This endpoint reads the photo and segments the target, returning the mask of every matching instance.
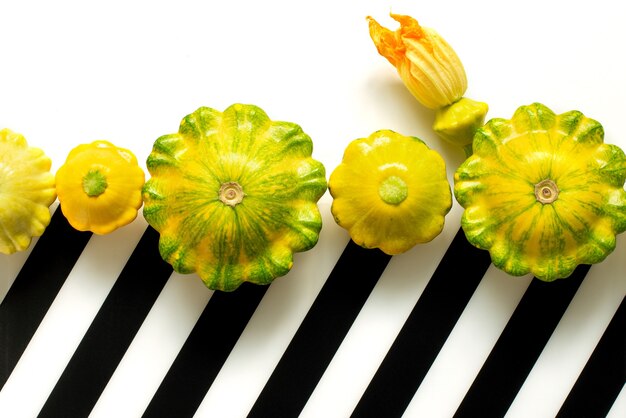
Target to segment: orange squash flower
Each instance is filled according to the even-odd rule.
[[[383,27],[371,17],[368,17],[370,35],[379,53],[387,59],[397,70],[405,86],[420,103],[426,107],[435,110],[434,130],[441,138],[466,148],[466,153],[470,147],[475,131],[483,124],[488,108],[486,104],[463,97],[467,88],[467,77],[461,61],[453,49],[434,29],[422,27],[413,17],[391,13],[391,17],[401,24],[395,32]]]
[[[409,16],[391,13],[391,17],[400,23],[400,27],[394,31],[384,28],[371,17],[368,17],[370,35],[379,53],[395,66],[403,82],[416,99],[426,107],[432,109],[437,109],[451,104],[459,100],[464,94],[467,88],[467,80],[464,68],[458,56],[449,44],[434,30],[420,26],[416,20]]]

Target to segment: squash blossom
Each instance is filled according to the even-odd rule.
[[[390,16],[401,25],[395,32],[383,27],[371,17],[368,17],[370,35],[379,53],[387,59],[397,70],[405,86],[422,105],[435,111],[434,131],[443,139],[466,148],[471,146],[474,132],[483,124],[488,108],[486,104],[463,97],[467,88],[467,80],[464,68],[458,56],[452,48],[435,30],[420,26],[416,20],[409,16],[393,14]]]
[[[7,129],[1,129],[0,134],[0,253],[9,254],[27,249],[32,241],[32,237],[41,236],[50,222],[51,218],[49,207],[56,199],[54,176],[50,171],[51,161],[40,148],[29,147],[24,137]]]
[[[445,216],[452,206],[452,195],[447,177],[443,158],[418,138],[405,136],[389,130],[380,130],[365,138],[354,140],[346,148],[342,161],[332,173],[329,180],[329,189],[333,199],[331,210],[336,222],[348,231],[353,241],[364,248],[377,248],[390,255],[406,252],[417,244],[430,241],[442,232]]]
[[[107,141],[98,140],[88,144],[82,144],[71,150],[64,164],[59,169],[56,175],[57,191],[61,209],[70,224],[76,229],[82,231],[90,231],[100,235],[109,233],[133,221],[136,217],[143,202],[141,191],[145,178],[144,172],[138,165],[136,157],[127,149],[119,148]]]
[[[461,225],[469,241],[475,246],[488,251],[495,266],[515,276],[531,273],[541,280],[550,281],[569,276],[579,264],[593,264],[602,261],[616,247],[616,235],[626,230],[626,156],[620,148],[603,142],[604,131],[601,124],[577,111],[572,111],[557,115],[544,105],[536,103],[518,108],[511,120],[493,119],[477,131],[474,143],[474,154],[461,165],[455,174],[454,193],[459,203],[465,208]]]

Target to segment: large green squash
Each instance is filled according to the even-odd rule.
[[[477,247],[488,250],[495,265],[513,275],[533,274],[545,282],[569,276],[578,264],[591,264],[601,262],[616,247],[616,235],[626,230],[626,192],[623,187],[626,177],[626,156],[619,147],[604,143],[604,132],[601,124],[577,111],[572,111],[557,115],[542,104],[534,104],[518,108],[511,120],[494,119],[478,130],[474,138],[473,155],[460,166],[455,175],[454,194],[465,210],[462,219],[462,227],[469,241]]]
[[[293,253],[310,249],[317,243],[322,224],[321,216],[316,203],[327,189],[324,166],[312,158],[312,140],[294,123],[272,121],[262,109],[252,105],[234,104],[222,112],[204,106],[183,119],[178,133],[163,136],[157,139],[146,163],[152,178],[144,186],[144,217],[160,234],[159,249],[162,256],[179,273],[197,273],[209,288],[232,291],[245,281],[267,285],[275,278],[286,274],[293,265]]]

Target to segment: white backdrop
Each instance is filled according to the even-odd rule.
[[[30,145],[40,147],[53,159],[53,172],[63,163],[71,147],[101,138],[132,150],[143,165],[157,136],[177,131],[180,119],[202,105],[222,110],[236,102],[257,104],[273,119],[299,123],[314,141],[314,157],[323,162],[329,174],[340,161],[346,144],[382,128],[420,137],[445,157],[450,178],[463,159],[462,151],[440,142],[431,131],[432,113],[421,107],[403,87],[393,67],[377,53],[368,35],[367,14],[389,27],[396,27],[388,12],[409,14],[444,36],[464,62],[469,82],[467,96],[490,104],[489,117],[510,117],[518,106],[540,101],[558,113],[576,109],[604,124],[606,141],[626,148],[626,54],[622,45],[626,38],[625,7],[617,1],[420,1],[190,1],[0,1],[0,126],[24,134]],[[349,239],[347,233],[334,224],[330,211],[331,198],[327,193],[319,203],[325,222],[318,246],[296,256],[294,270],[271,287],[197,412],[197,416],[245,417]],[[131,225],[108,236],[92,238],[0,395],[0,417],[36,416],[146,226],[141,217]],[[344,417],[350,414],[459,227],[461,208],[455,202],[441,237],[393,258],[303,411],[303,417]],[[508,416],[553,417],[626,292],[626,236],[621,235],[615,253],[591,271],[509,411]],[[139,417],[211,295],[194,276],[172,276],[93,411],[93,417]],[[407,416],[450,417],[458,405],[532,278],[511,278],[491,267],[406,412]],[[28,252],[0,257],[0,299],[4,296],[27,256]],[[626,395],[623,390],[611,416],[626,416]],[[456,375],[452,385],[446,377]]]

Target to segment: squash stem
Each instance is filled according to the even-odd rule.
[[[82,182],[83,191],[90,197],[96,197],[102,194],[107,189],[108,185],[105,175],[98,170],[93,169],[95,170],[91,170],[83,177]]]
[[[394,176],[390,176],[383,181],[380,185],[378,190],[380,198],[386,203],[392,205],[398,205],[406,199],[408,195],[408,188],[405,182],[400,177]]]
[[[537,201],[543,204],[548,204],[552,203],[557,200],[559,194],[559,190],[556,184],[553,180],[547,179],[536,184],[534,190],[535,196]]]
[[[433,125],[433,129],[440,138],[453,144],[460,146],[465,149],[469,146],[471,152],[471,145],[473,141],[474,135],[479,128],[483,126],[488,109],[488,104],[463,97],[455,103],[436,110]],[[466,150],[465,150],[467,156],[472,155]]]
[[[236,182],[227,182],[222,184],[218,193],[219,200],[226,205],[233,207],[242,202],[245,195],[241,186]]]

